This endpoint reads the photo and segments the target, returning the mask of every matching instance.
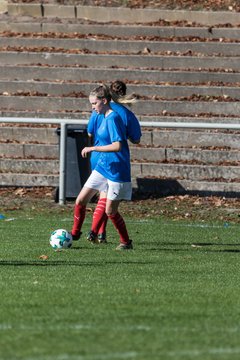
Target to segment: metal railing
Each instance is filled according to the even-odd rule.
[[[60,147],[59,170],[59,204],[61,205],[65,204],[66,196],[66,149],[67,129],[67,125],[87,125],[88,121],[89,120],[67,119],[35,118],[1,117],[0,120],[1,123],[23,123],[30,124],[28,123],[37,124],[56,124],[60,125],[61,129],[60,138]],[[177,128],[200,129],[213,129],[240,130],[240,124],[234,123],[215,123],[181,122],[140,122],[141,127],[168,128]]]

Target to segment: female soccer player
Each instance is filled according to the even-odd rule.
[[[90,93],[89,98],[93,110],[98,114],[103,114],[104,116],[97,130],[97,134],[99,141],[98,146],[85,147],[81,153],[84,158],[90,153],[96,151],[100,154],[95,167],[87,181],[77,197],[74,210],[74,221],[71,233],[74,239],[80,238],[81,232],[81,228],[85,218],[86,210],[86,205],[97,192],[107,191],[106,209],[106,213],[113,223],[120,236],[120,243],[116,249],[119,250],[133,249],[132,242],[129,237],[124,220],[118,211],[118,207],[121,200],[130,200],[132,191],[130,169],[130,157],[125,128],[123,122],[118,114],[111,109],[110,104],[112,97],[109,88],[104,85],[96,88]],[[97,220],[93,218],[92,229],[92,234],[97,238],[98,231],[102,221],[99,217]]]
[[[133,112],[132,112],[121,103],[117,102],[120,101],[126,104],[130,104],[136,99],[131,95],[126,97],[126,92],[127,88],[125,83],[119,80],[116,80],[111,84],[110,89],[111,94],[113,98],[115,98],[116,102],[111,101],[110,105],[112,110],[116,111],[120,116],[125,126],[126,136],[131,142],[136,144],[140,142],[141,135],[141,130],[139,122]],[[99,196],[99,199],[94,212],[93,217],[96,221],[100,217],[102,220],[102,224],[99,229],[98,234],[98,243],[106,243],[106,227],[108,218],[105,212],[106,202],[107,199],[106,192],[102,191]],[[95,146],[99,145],[99,141],[97,135],[97,130],[101,123],[102,119],[104,116],[103,114],[99,114],[93,111],[89,120],[88,127],[88,134],[93,137]],[[91,154],[91,166],[92,170],[94,169],[98,159],[99,153],[95,151],[95,152]],[[91,241],[95,242],[96,237],[94,233],[90,231],[87,238],[90,242]]]

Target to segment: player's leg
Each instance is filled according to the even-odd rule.
[[[83,187],[78,196],[75,203],[74,212],[73,226],[71,232],[73,239],[73,240],[77,240],[80,238],[82,225],[84,221],[86,212],[86,206],[91,199],[96,193],[97,191],[93,189],[87,187]]]
[[[120,245],[115,249],[120,250],[126,250],[133,249],[132,242],[129,237],[125,222],[118,210],[119,205],[121,200],[126,199],[124,200],[129,200],[131,197],[132,188],[131,187],[131,183],[119,183],[108,181],[109,186],[106,205],[106,213],[112,222],[118,232],[120,236]]]
[[[97,243],[97,242],[102,243],[106,243],[106,227],[108,218],[105,211],[106,207],[107,193],[106,191],[102,191],[101,193],[100,191],[99,199],[93,214],[93,218],[92,223],[91,230],[88,235],[87,239],[92,242]]]
[[[99,243],[107,243],[106,226],[107,226],[108,218],[107,214],[106,213],[106,208],[107,194],[106,192],[102,192],[101,191],[99,200],[103,207],[104,204],[104,213],[101,226],[100,227],[98,231],[98,239]]]
[[[76,200],[74,211],[74,221],[73,225],[72,230],[71,232],[74,240],[78,240],[80,238],[81,232],[81,228],[85,218],[86,210],[86,206],[93,196],[99,191],[101,191],[106,188],[107,181],[106,180],[103,176],[94,170],[93,171],[84,185],[84,186],[80,192]]]

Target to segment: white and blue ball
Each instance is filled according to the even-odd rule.
[[[54,250],[65,249],[69,249],[72,245],[72,236],[67,230],[63,229],[57,229],[51,233],[50,240],[50,244]]]

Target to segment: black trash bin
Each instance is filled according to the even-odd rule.
[[[81,157],[81,152],[84,147],[91,145],[90,140],[88,136],[86,126],[82,125],[68,125],[67,128],[66,151],[66,188],[65,186],[66,194],[66,199],[75,199],[89,176],[91,171],[89,157],[85,158]],[[56,131],[59,136],[59,144],[60,140],[61,128],[58,128]],[[59,195],[59,189],[56,189],[56,201],[58,201]]]

